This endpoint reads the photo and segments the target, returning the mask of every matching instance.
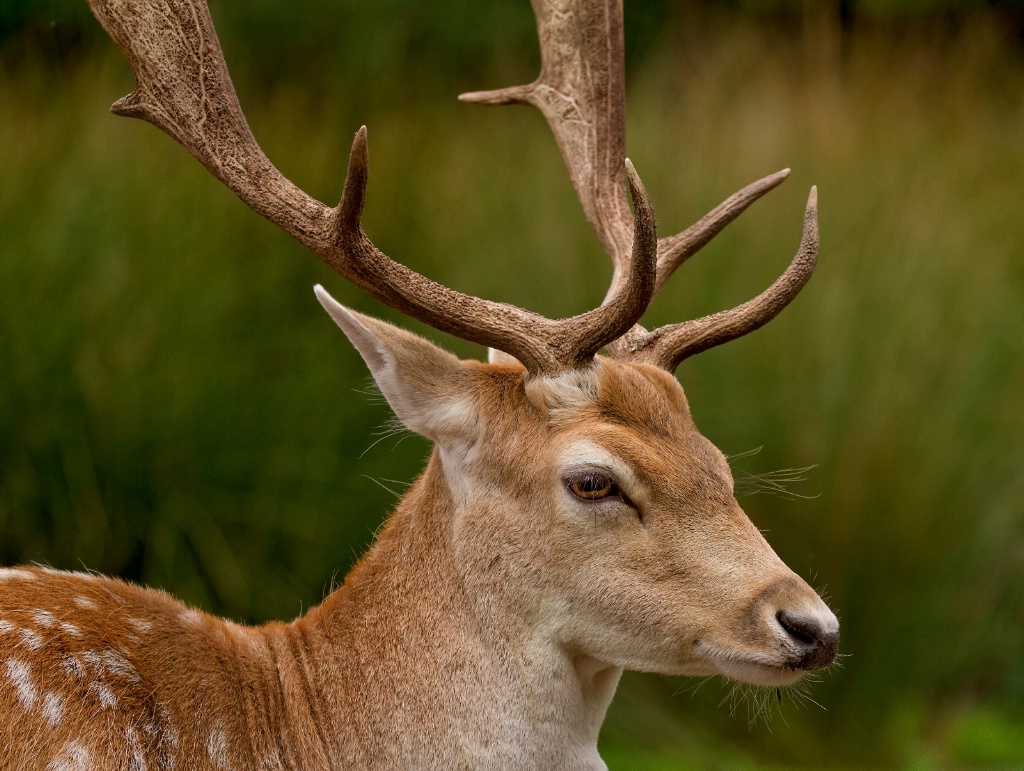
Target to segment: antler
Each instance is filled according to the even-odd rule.
[[[540,75],[532,84],[496,90],[461,94],[459,100],[489,105],[524,103],[537,107],[547,120],[562,154],[589,223],[616,266],[614,285],[618,282],[619,263],[624,260],[630,249],[631,216],[622,192],[622,160],[625,156],[625,117],[622,9],[619,0],[600,0],[588,2],[567,2],[563,0],[532,0],[540,42],[542,65]]]
[[[613,277],[606,301],[613,299],[629,277],[630,213],[623,193],[621,161],[625,151],[624,45],[621,0],[531,0],[537,22],[542,62],[540,75],[532,84],[460,95],[461,100],[488,105],[531,104],[542,112],[554,135],[589,223],[613,263]],[[748,333],[770,320],[792,299],[809,278],[817,255],[816,217],[813,233],[808,228],[812,215],[810,202],[801,249],[783,276],[759,297],[731,311],[649,333],[638,326],[608,348],[615,357],[647,360],[671,370],[685,357]],[[789,177],[788,168],[755,182],[736,193],[682,233],[658,240],[655,294],[680,264],[698,251],[751,204]]]
[[[643,313],[651,299],[656,278],[656,230],[650,203],[636,172],[620,152],[608,161],[621,188],[625,171],[636,209],[627,257],[623,257],[625,279],[618,280],[603,306],[572,318],[554,321],[509,304],[483,300],[440,285],[392,260],[375,247],[359,227],[367,180],[367,148],[365,127],[360,129],[354,140],[341,202],[333,209],[317,201],[286,179],[261,151],[242,113],[205,0],[88,0],[95,16],[123,51],[136,73],[137,89],[111,106],[115,114],[146,119],[174,138],[255,211],[299,240],[340,274],[382,302],[441,331],[505,351],[520,360],[534,376],[586,366],[598,350],[627,332]],[[622,188],[614,194],[623,210],[621,221],[628,224],[628,208]]]
[[[817,213],[817,189],[812,187],[805,211],[803,233],[798,252],[785,272],[767,289],[755,298],[734,308],[689,321],[665,326],[648,333],[638,325],[612,345],[611,350],[614,357],[653,364],[672,372],[684,359],[752,332],[772,320],[799,292],[808,281],[815,267],[819,244]]]

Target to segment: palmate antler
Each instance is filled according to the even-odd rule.
[[[549,123],[591,227],[613,261],[614,273],[606,302],[610,301],[628,279],[632,220],[624,194],[621,159],[625,154],[625,109],[623,20],[621,0],[531,0],[537,21],[542,63],[540,76],[530,85],[463,94],[461,100],[487,105],[530,104],[539,109]],[[797,255],[783,275],[768,290],[740,307],[649,332],[638,326],[608,346],[610,353],[618,358],[648,362],[672,371],[686,357],[752,332],[775,317],[805,285],[815,265],[818,249],[816,194],[812,188],[805,215],[803,235]],[[684,232],[658,240],[655,294],[681,263],[694,254],[757,199],[789,177],[788,168],[764,178],[740,190]]]
[[[382,302],[441,331],[505,351],[520,360],[534,376],[587,366],[597,351],[627,332],[644,312],[652,296],[655,280],[656,233],[653,212],[642,184],[629,162],[619,155],[620,173],[627,177],[636,209],[624,280],[620,281],[602,306],[569,319],[551,320],[509,304],[487,301],[444,287],[390,259],[359,229],[367,180],[367,147],[365,126],[355,136],[341,202],[333,209],[317,201],[286,179],[263,154],[246,122],[233,87],[205,0],[88,0],[94,14],[123,51],[137,75],[137,90],[114,104],[111,110],[119,115],[142,118],[156,125],[189,150],[202,164],[254,210],[298,239],[340,274]]]

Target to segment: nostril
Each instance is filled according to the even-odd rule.
[[[814,619],[795,615],[785,610],[780,610],[776,615],[776,619],[785,631],[793,638],[804,645],[812,646],[819,644],[822,634],[821,628]]]
[[[826,631],[815,617],[798,615],[786,610],[780,610],[776,615],[777,622],[791,638],[805,649],[800,667],[812,669],[827,666],[835,657],[838,645],[838,630]]]

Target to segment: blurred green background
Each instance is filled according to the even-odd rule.
[[[721,684],[627,674],[609,714],[601,748],[612,768],[1024,768],[1024,13],[1024,4],[924,0],[821,3],[780,0],[693,4],[627,0],[629,152],[652,194],[662,234],[679,231],[743,184],[790,165],[794,175],[683,268],[646,317],[656,325],[738,304],[770,284],[796,250],[807,189],[819,185],[823,250],[817,274],[795,304],[763,331],[684,363],[679,373],[702,431],[729,455],[764,448],[735,462],[739,475],[815,466],[789,495],[748,494],[739,500],[787,563],[822,589],[843,620],[843,663],[809,691],[815,703],[760,703]],[[322,281],[342,302],[425,333],[467,357],[483,351],[408,322],[360,294],[236,200],[171,140],[147,124],[110,117],[106,107],[134,85],[130,70],[81,2],[6,0],[0,17],[0,565],[26,561],[97,570],[166,589],[206,610],[253,622],[294,616],[319,601],[370,544],[374,531],[430,450],[419,437],[378,439],[390,414],[368,394],[365,367],[313,298],[312,285]],[[598,304],[611,271],[585,222],[543,120],[527,108],[488,109],[457,103],[457,93],[531,80],[538,62],[531,11],[524,2],[263,0],[212,4],[241,101],[265,150],[288,177],[327,203],[338,197],[351,134],[368,124],[373,169],[364,228],[393,257],[450,286],[557,317]]]

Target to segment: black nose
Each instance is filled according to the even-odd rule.
[[[835,657],[837,651],[839,638],[838,629],[823,629],[819,621],[813,617],[802,615],[781,609],[776,615],[777,620],[801,653],[801,658],[796,667],[802,669],[817,669],[829,665]]]

